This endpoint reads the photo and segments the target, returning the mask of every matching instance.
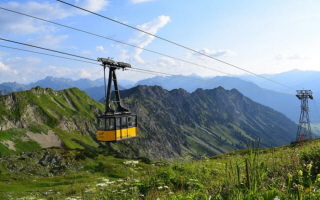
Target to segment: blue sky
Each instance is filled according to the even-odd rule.
[[[320,1],[281,0],[283,1],[214,0],[190,1],[176,0],[71,0],[65,0],[80,6],[163,37],[239,66],[255,73],[277,73],[295,69],[319,71],[320,56],[318,55],[320,51]],[[201,76],[214,76],[222,74],[144,51],[60,27],[0,10],[0,36],[4,38],[32,44],[96,59],[98,57],[111,57],[118,61],[129,62],[134,67],[170,73],[187,75],[195,73]],[[0,6],[6,8],[22,12],[92,32],[166,54],[232,74],[237,75],[244,74],[244,72],[200,56],[186,50],[98,17],[78,10],[53,0],[49,1],[13,1],[1,0]],[[0,82],[11,81],[26,83],[41,79],[47,76],[64,77],[75,79],[82,78],[96,79],[102,77],[102,68],[98,66],[28,53],[21,52],[0,47]],[[130,71],[119,72],[120,78],[135,81],[152,76]],[[30,49],[5,42],[0,42],[1,45]]]

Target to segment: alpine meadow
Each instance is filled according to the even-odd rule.
[[[2,0],[0,4],[0,199],[9,200],[219,200],[320,200],[320,72],[319,67],[320,35],[320,2],[291,0],[275,1],[228,1],[112,0]]]

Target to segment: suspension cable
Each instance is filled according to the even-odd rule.
[[[143,33],[154,37],[159,39],[177,46],[193,52],[201,55],[211,59],[227,65],[232,67],[246,72],[256,76],[272,82],[282,86],[285,87],[295,90],[295,89],[291,87],[278,82],[253,72],[222,60],[216,58],[207,54],[203,53],[199,51],[186,46],[170,40],[164,38],[148,32],[130,25],[124,23],[111,18],[97,13],[75,5],[61,0],[56,0],[58,1],[65,4],[70,6],[84,11],[100,17],[111,21],[127,27]]]

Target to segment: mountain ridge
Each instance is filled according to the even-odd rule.
[[[261,146],[265,147],[271,144],[277,146],[289,143],[293,140],[295,135],[296,125],[282,114],[255,102],[244,96],[238,91],[234,89],[229,91],[221,87],[209,90],[199,89],[192,93],[188,93],[185,89],[166,90],[159,86],[138,86],[127,90],[122,91],[121,95],[125,106],[138,115],[139,137],[134,139],[115,143],[97,143],[94,136],[96,119],[102,112],[104,105],[95,101],[86,95],[86,93],[76,88],[59,91],[37,87],[27,91],[14,93],[0,97],[0,132],[3,138],[0,137],[0,149],[4,149],[4,152],[13,152],[6,144],[13,144],[18,151],[25,151],[38,148],[37,141],[32,140],[27,133],[47,135],[54,133],[61,141],[62,146],[70,148],[83,148],[82,143],[89,146],[106,148],[128,157],[145,157],[157,160],[163,158],[169,159],[190,155],[194,157],[198,157],[204,154],[213,155],[244,148],[241,144],[261,138]],[[22,141],[27,140],[28,145]]]

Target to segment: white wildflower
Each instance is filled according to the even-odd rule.
[[[140,162],[138,161],[131,160],[123,162],[125,165],[130,165],[134,166]]]
[[[103,183],[99,183],[95,185],[99,187],[104,187],[108,185],[109,184]]]
[[[78,200],[75,198],[67,197],[65,200]]]

